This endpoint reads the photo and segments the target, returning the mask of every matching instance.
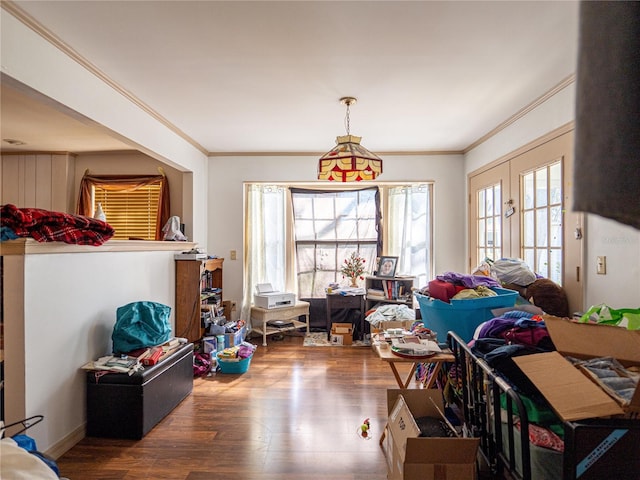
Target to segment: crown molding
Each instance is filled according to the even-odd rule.
[[[276,156],[308,156],[319,157],[325,154],[327,152],[293,152],[290,151],[286,152],[209,152],[208,157],[253,157]],[[387,156],[424,156],[447,155],[462,155],[465,153],[461,150],[441,151],[377,151],[376,154],[382,157]]]
[[[571,74],[549,90],[510,117],[483,136],[478,139],[464,149],[463,154],[467,153],[488,140],[502,131],[548,100],[568,86],[575,82],[576,76],[575,74]]]
[[[197,149],[206,156],[207,150],[185,133],[133,94],[124,88],[108,76],[67,44],[19,7],[11,1],[3,0],[1,4],[2,8],[43,38],[123,96],[160,123]]]

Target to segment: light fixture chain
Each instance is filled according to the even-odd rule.
[[[350,102],[347,102],[346,105],[346,111],[345,122],[347,135],[350,135]]]

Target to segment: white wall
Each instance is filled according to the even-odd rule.
[[[635,308],[640,307],[640,231],[594,215],[585,215],[584,241],[585,245],[584,272],[585,293],[584,310],[593,305],[604,303],[616,308],[628,307]],[[467,175],[482,166],[506,155],[524,145],[574,120],[575,116],[575,83],[572,83],[523,117],[465,155],[465,171]],[[596,275],[596,256],[607,255],[607,275]],[[465,193],[468,186],[465,180]]]
[[[185,219],[191,230],[191,239],[206,244],[206,203],[198,200],[206,197],[207,171],[207,156],[194,146],[138,106],[31,29],[3,10],[0,19],[2,72],[18,82],[42,94],[94,122],[110,134],[118,138],[132,147],[183,172],[194,172],[194,186],[187,192],[194,197],[183,200]]]
[[[210,173],[208,198],[209,206],[209,225],[207,253],[224,257],[224,299],[238,301],[239,308],[243,290],[242,279],[243,225],[244,211],[243,182],[315,182],[320,188],[327,183],[317,181],[317,156],[247,156],[243,157],[210,157]],[[379,177],[379,181],[434,181],[434,209],[437,213],[434,228],[434,271],[438,273],[449,270],[461,271],[465,265],[464,242],[465,209],[463,160],[461,155],[395,155],[384,157],[384,173]],[[229,250],[237,250],[238,260],[230,260]]]
[[[585,253],[586,257],[586,289],[587,307],[604,303],[614,308],[640,308],[640,231],[614,221],[595,215],[588,215]],[[606,256],[606,275],[596,274],[596,256]]]
[[[23,269],[24,302],[13,297],[5,304],[6,366],[6,421],[11,422],[34,415],[44,415],[46,421],[29,430],[29,435],[34,437],[40,450],[60,454],[83,436],[86,418],[85,399],[85,374],[80,367],[88,362],[110,353],[112,347],[111,336],[118,307],[134,301],[149,300],[169,305],[172,309],[171,321],[174,326],[175,264],[172,251],[148,252],[76,253],[17,255],[5,256],[5,290],[19,290],[20,286],[11,284],[15,279],[22,280],[18,270]],[[14,399],[24,393],[24,405]],[[24,368],[23,379],[19,376]],[[19,363],[24,358],[24,367]]]
[[[498,159],[536,139],[574,120],[575,116],[575,83],[571,83],[546,101],[529,112],[524,116],[511,124],[501,131],[465,154],[465,173],[468,174],[486,164]]]

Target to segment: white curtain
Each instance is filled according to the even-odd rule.
[[[257,284],[270,283],[276,291],[286,291],[286,278],[285,269],[286,263],[285,238],[285,208],[286,192],[285,188],[276,185],[248,184],[245,186],[246,192],[244,239],[244,292],[241,310],[241,318],[250,319],[250,309]]]
[[[396,275],[410,275],[416,277],[416,286],[425,285],[432,278],[431,265],[432,254],[431,249],[431,184],[416,184],[388,188],[388,243],[385,249],[387,255],[399,257],[396,271]]]

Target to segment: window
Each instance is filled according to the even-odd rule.
[[[376,258],[382,255],[399,256],[396,274],[416,276],[416,284],[425,284],[432,276],[432,183],[387,184],[380,182],[374,187],[356,189],[334,188],[321,191],[301,188],[303,185],[285,185],[245,184],[245,257],[243,314],[247,314],[257,283],[271,283],[276,290],[295,291],[300,298],[325,297],[325,286],[332,282],[345,283],[340,272],[341,264],[351,252],[356,251],[366,258],[371,272]]]
[[[93,176],[85,174],[80,185],[80,193],[77,211],[78,215],[93,216],[97,204],[101,203],[109,224],[115,229],[114,239],[142,238],[149,240],[163,240],[162,228],[169,218],[170,207],[169,200],[169,188],[167,180],[164,175],[147,176],[143,175],[113,175]]]
[[[93,200],[94,212],[99,202],[105,213],[107,221],[115,230],[114,239],[120,239],[139,238],[147,240],[155,240],[157,227],[157,216],[159,204],[160,188],[160,182],[146,185],[130,190],[110,190],[94,185]]]
[[[381,242],[379,230],[379,193],[377,188],[356,190],[340,191],[320,191],[292,189],[293,219],[294,228],[298,293],[301,298],[316,298],[325,296],[325,288],[330,283],[343,281],[341,271],[343,261],[354,251],[364,258],[367,265],[373,266],[376,258],[379,254],[378,246]],[[370,273],[373,268],[367,268]]]

